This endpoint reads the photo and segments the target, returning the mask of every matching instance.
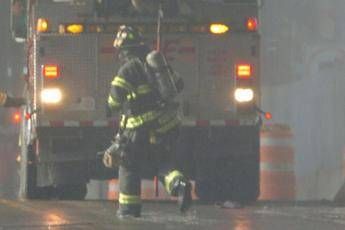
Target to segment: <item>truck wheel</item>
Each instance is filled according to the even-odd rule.
[[[87,187],[85,183],[81,183],[83,184],[64,185],[58,185],[56,188],[56,194],[58,199],[65,200],[84,200],[87,193]]]
[[[196,194],[202,203],[203,202],[207,202],[205,203],[212,202],[213,202],[217,200],[217,196],[216,198],[217,192],[215,191],[213,191],[209,188],[216,188],[212,180],[210,180],[206,178],[202,179],[199,179],[195,181],[195,190]]]
[[[215,175],[216,169],[215,160],[213,159],[203,159],[199,161],[198,162],[196,168],[195,190],[196,194],[199,198],[201,202],[211,202],[216,201],[218,197],[216,196],[219,194],[218,189],[217,182],[216,177],[217,179],[217,175]]]

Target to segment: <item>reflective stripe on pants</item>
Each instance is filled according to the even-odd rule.
[[[135,204],[140,204],[141,202],[140,196],[134,195],[127,195],[123,193],[120,193],[119,196],[119,203],[122,204],[132,205]]]
[[[171,195],[174,188],[175,187],[173,187],[176,181],[176,180],[180,180],[184,178],[183,174],[179,171],[177,170],[175,170],[169,173],[169,174],[165,176],[164,181],[166,191]]]

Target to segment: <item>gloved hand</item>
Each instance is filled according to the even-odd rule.
[[[110,168],[114,168],[118,167],[120,163],[120,158],[116,155],[118,154],[113,154],[107,151],[106,151],[103,156],[103,165],[104,163],[105,167]]]
[[[125,139],[118,134],[115,138],[115,139],[111,146],[106,150],[105,151],[103,157],[103,163],[106,167],[111,168],[115,168],[119,166],[123,158],[123,152],[125,144],[124,141]]]

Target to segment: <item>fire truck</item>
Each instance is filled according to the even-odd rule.
[[[259,194],[259,137],[261,121],[258,107],[260,100],[260,38],[258,26],[258,14],[259,4],[257,0],[232,0],[216,1],[188,0],[146,1],[144,5],[139,1],[78,0],[12,0],[12,36],[19,42],[24,42],[27,58],[27,73],[25,81],[24,95],[28,102],[24,110],[20,134],[21,153],[20,174],[20,196],[28,198],[37,198],[84,199],[89,179],[103,179],[116,178],[117,173],[105,168],[96,153],[105,149],[110,144],[118,125],[116,117],[109,117],[106,104],[110,83],[119,67],[116,51],[112,46],[113,39],[119,26],[123,24],[130,25],[139,29],[153,48],[159,38],[161,49],[172,67],[183,78],[185,87],[179,98],[183,123],[176,153],[176,158],[179,166],[195,183],[196,194],[202,201],[231,200],[244,202],[255,201]],[[157,13],[162,17],[160,31],[162,37],[157,37]],[[158,1],[162,7],[160,12],[155,5]]]

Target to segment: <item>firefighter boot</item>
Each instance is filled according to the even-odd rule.
[[[192,187],[190,182],[185,180],[180,180],[179,182],[178,180],[177,191],[177,200],[180,212],[184,213],[185,212],[190,208],[192,201],[191,191]]]
[[[137,218],[141,216],[141,205],[133,205],[125,207],[121,207],[121,204],[118,210],[117,209],[116,216],[120,219],[126,219]]]

